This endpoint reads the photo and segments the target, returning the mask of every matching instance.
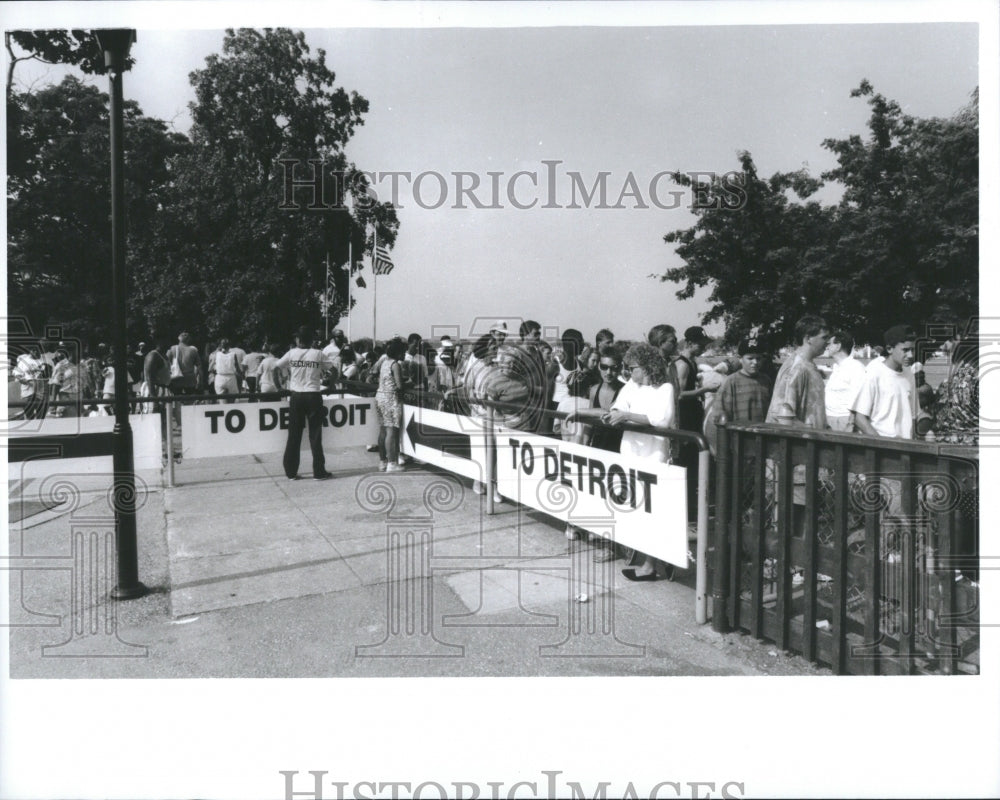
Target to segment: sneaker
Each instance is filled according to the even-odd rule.
[[[405,467],[397,463],[388,463],[386,467],[386,472],[401,472],[405,471]]]
[[[404,456],[403,455],[399,455],[397,459],[397,464],[400,466],[405,466],[406,464],[406,460]]]
[[[314,474],[313,479],[319,481],[325,480],[329,479],[333,477],[333,473],[328,471],[324,471],[320,473]]]
[[[287,476],[288,481],[296,481],[300,479],[298,475],[296,474],[297,475]]]
[[[366,452],[377,452],[378,450],[378,446],[377,444],[373,444],[366,447]]]
[[[383,460],[379,462],[378,471],[383,472],[387,471],[388,462],[384,460]]]
[[[472,490],[475,494],[480,495],[485,494],[485,488],[483,483],[475,479],[473,482]]]

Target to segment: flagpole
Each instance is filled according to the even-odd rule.
[[[377,226],[373,232],[372,270],[373,274],[373,342],[376,341],[377,300],[377,270],[375,261],[377,249]]]
[[[329,289],[330,283],[329,260],[329,253],[327,250],[326,257],[326,276],[324,288],[324,292],[325,306],[324,310],[325,324],[325,339],[328,343],[329,337],[329,310],[330,304]]]

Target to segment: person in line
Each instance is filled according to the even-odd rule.
[[[833,359],[834,363],[825,387],[825,410],[829,428],[834,431],[850,433],[854,431],[854,417],[850,407],[865,379],[865,367],[852,356],[854,341],[852,336],[844,331],[837,331],[831,335],[825,354]]]
[[[913,428],[914,388],[906,370],[913,362],[916,333],[910,326],[898,325],[889,329],[885,335],[886,355],[882,361],[873,363],[866,372],[864,381],[851,406],[858,430],[865,435],[907,439],[912,438]]]
[[[340,378],[344,380],[357,380],[358,376],[357,355],[351,346],[345,343],[338,355],[340,362]]]
[[[165,355],[166,345],[163,337],[157,336],[152,347],[146,355],[143,361],[143,384],[142,393],[148,397],[158,397],[165,396],[169,390],[170,378],[170,367]],[[146,413],[161,413],[163,404],[149,401],[146,407]]]
[[[827,426],[825,407],[825,387],[822,375],[813,361],[826,350],[829,338],[829,328],[824,318],[814,315],[805,315],[796,322],[794,333],[797,348],[794,354],[783,363],[775,380],[771,401],[765,422],[824,430]]]
[[[186,331],[179,334],[178,343],[171,347],[166,354],[170,369],[170,394],[175,395],[195,395],[203,384],[203,367],[205,363],[202,359],[197,348],[190,344],[190,334]],[[181,403],[173,403],[176,424],[180,426]]]
[[[214,388],[217,395],[235,394],[239,393],[243,370],[237,349],[231,347],[228,338],[222,338],[219,347],[215,354],[215,377]],[[227,399],[226,403],[233,403],[234,399]]]
[[[830,331],[826,321],[817,315],[805,315],[796,322],[794,333],[797,348],[792,356],[783,363],[776,377],[765,422],[797,427],[825,430],[827,426],[825,407],[825,388],[823,377],[813,361],[827,349]],[[805,526],[805,465],[800,464],[793,467],[792,534],[798,537],[804,536]],[[776,465],[769,461],[768,468],[773,472]]]
[[[256,401],[256,395],[258,392],[258,369],[265,356],[266,345],[259,350],[254,349],[247,354],[243,362],[243,367],[244,379],[247,387],[247,391],[252,395],[252,401]]]
[[[744,337],[739,343],[737,348],[740,359],[740,369],[726,376],[716,394],[711,411],[706,419],[705,432],[714,453],[717,447],[717,425],[730,422],[757,423],[764,422],[770,405],[772,385],[769,377],[761,371],[767,356],[767,349],[762,339],[755,337]]]
[[[28,347],[28,352],[19,355],[13,371],[13,376],[19,383],[21,400],[26,404],[21,413],[25,419],[44,418],[47,406],[48,389],[44,381],[44,364],[41,357],[41,349],[36,343]]]
[[[647,342],[658,350],[667,365],[667,375],[674,388],[675,396],[679,396],[680,388],[675,360],[677,353],[678,338],[674,327],[668,324],[662,323],[651,328],[647,335]]]
[[[404,381],[402,364],[407,351],[407,345],[397,336],[387,344],[385,356],[379,367],[379,382],[375,397],[376,411],[379,423],[378,451],[380,456],[379,471],[389,472],[404,471],[404,466],[398,463],[400,435],[403,413],[403,397]]]
[[[428,387],[429,391],[444,395],[458,387],[459,382],[454,369],[454,346],[449,337],[442,337],[441,345],[435,358],[435,369],[429,378]]]
[[[684,331],[684,340],[678,349],[674,361],[679,385],[678,404],[678,429],[701,434],[704,424],[703,396],[714,390],[711,385],[698,385],[698,368],[695,359],[702,354],[711,340],[700,326],[692,326]],[[687,511],[689,523],[697,520],[697,496],[699,469],[699,450],[696,444],[684,442],[678,448],[677,464],[685,467],[687,474]]]
[[[78,417],[81,413],[82,387],[82,377],[80,367],[76,362],[71,347],[64,347],[58,351],[59,358],[54,369],[50,382],[54,390],[54,399],[61,403],[68,403],[68,405],[59,405],[59,416]]]
[[[595,350],[600,353],[604,345],[613,345],[615,341],[614,333],[609,328],[602,328],[595,334]]]
[[[666,365],[659,351],[653,346],[643,343],[631,345],[625,355],[625,372],[630,378],[601,420],[610,426],[620,426],[628,422],[652,427],[661,430],[669,430],[675,426],[676,401],[673,386],[668,379]],[[624,429],[620,447],[620,453],[663,464],[670,463],[670,445],[668,437]],[[672,566],[652,556],[636,552],[635,560],[643,559],[635,566],[622,570],[623,577],[631,581],[653,581],[662,577],[671,578],[673,573]]]
[[[271,394],[283,391],[287,385],[287,372],[278,364],[281,353],[281,346],[275,342],[264,346],[268,353],[258,366],[257,375],[259,391],[262,394]]]
[[[610,412],[624,385],[620,379],[622,360],[619,350],[608,343],[601,347],[598,366],[601,382],[592,387],[587,398],[582,402],[576,398],[571,398],[560,406],[559,411],[564,411],[569,415],[561,422],[565,439],[567,431],[571,440],[616,453],[620,452],[623,431],[601,425],[583,425],[583,420],[600,420]],[[613,560],[621,555],[621,547],[600,538],[600,548],[593,556],[594,563],[602,563]],[[566,532],[567,538],[576,538],[576,532],[568,524]]]
[[[307,423],[313,466],[313,479],[324,480],[333,476],[325,469],[325,458],[322,445],[322,427],[326,415],[321,392],[323,377],[333,368],[330,360],[322,351],[314,346],[314,332],[306,326],[302,326],[295,332],[295,346],[278,360],[277,368],[289,370],[289,387],[290,391],[288,436],[283,458],[283,467],[288,480],[297,480],[302,433]]]

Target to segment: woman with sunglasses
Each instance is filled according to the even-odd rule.
[[[562,404],[558,410],[567,412],[568,416],[562,422],[563,438],[616,453],[620,451],[623,431],[599,425],[586,425],[576,421],[586,419],[599,420],[611,411],[613,405],[624,385],[621,379],[622,356],[619,350],[610,345],[602,345],[596,367],[601,380],[591,387],[586,400],[579,398],[570,398]],[[616,547],[604,545],[605,540],[601,539],[602,547],[593,557],[596,564],[616,559]],[[566,538],[575,538],[579,529],[567,523]]]

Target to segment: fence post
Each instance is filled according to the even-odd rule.
[[[728,432],[724,421],[717,424],[717,453],[716,510],[714,534],[715,554],[715,571],[712,590],[713,604],[712,613],[713,629],[719,633],[726,633],[730,630],[727,611],[729,591],[729,551],[728,528],[730,488]]]
[[[485,440],[485,454],[486,458],[485,483],[486,511],[488,516],[495,514],[494,503],[493,482],[495,477],[494,458],[495,445],[494,432],[494,423],[495,415],[494,408],[491,405],[487,406],[486,425],[484,430]]]
[[[708,621],[707,608],[707,570],[708,530],[708,493],[710,453],[708,449],[699,449],[697,500],[696,578],[695,615],[697,623],[704,624]]]
[[[173,430],[173,415],[174,409],[172,395],[165,397],[166,402],[161,411],[165,421],[167,453],[167,484],[168,488],[174,488],[174,453]]]

